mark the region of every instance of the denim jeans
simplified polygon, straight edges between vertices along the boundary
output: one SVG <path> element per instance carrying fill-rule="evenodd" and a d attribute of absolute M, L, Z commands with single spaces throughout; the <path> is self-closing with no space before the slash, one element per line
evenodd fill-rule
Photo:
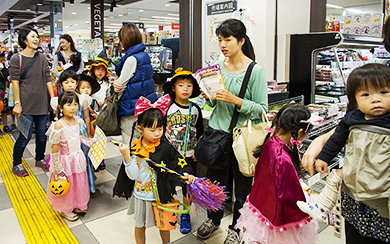
<path fill-rule="evenodd" d="M 246 200 L 246 198 L 249 194 L 251 190 L 252 186 L 253 177 L 247 177 L 242 174 L 239 170 L 237 161 L 235 156 L 233 152 L 230 158 L 231 160 L 230 168 L 231 166 L 233 173 L 235 199 L 232 224 L 228 227 L 233 230 L 235 226 L 240 215 L 239 211 L 243 206 Z M 227 175 L 230 169 L 213 169 L 207 168 L 207 177 L 213 182 L 215 181 L 220 182 L 220 186 L 226 186 L 227 182 L 226 183 Z M 208 211 L 208 218 L 211 219 L 216 226 L 219 226 L 224 212 L 222 209 L 217 211 Z"/>
<path fill-rule="evenodd" d="M 22 157 L 25 149 L 27 145 L 31 138 L 33 130 L 33 122 L 35 123 L 36 145 L 36 154 L 35 158 L 37 162 L 38 161 L 44 159 L 44 155 L 46 146 L 46 129 L 47 115 L 22 115 L 30 121 L 31 121 L 31 125 L 28 134 L 28 138 L 25 138 L 21 132 L 18 138 L 15 143 L 14 147 L 13 156 L 13 166 L 15 166 L 22 163 Z"/>

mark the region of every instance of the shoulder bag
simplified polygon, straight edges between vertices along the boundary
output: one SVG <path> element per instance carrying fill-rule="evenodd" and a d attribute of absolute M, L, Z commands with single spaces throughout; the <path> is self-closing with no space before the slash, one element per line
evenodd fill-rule
<path fill-rule="evenodd" d="M 270 123 L 266 115 L 265 109 L 261 105 L 262 111 L 262 116 L 263 122 L 252 126 L 252 121 L 248 118 L 243 125 L 235 127 L 233 131 L 233 145 L 232 145 L 234 153 L 238 162 L 239 169 L 242 174 L 247 177 L 250 177 L 254 176 L 256 166 L 258 159 L 253 156 L 253 152 L 256 147 L 263 144 L 266 137 L 268 133 L 267 127 L 270 127 Z"/>
<path fill-rule="evenodd" d="M 120 105 L 120 101 L 118 97 L 118 93 L 114 93 L 111 98 L 107 100 L 106 105 L 99 114 L 94 124 L 95 126 L 99 126 L 102 129 L 106 136 L 114 136 L 121 135 L 120 122 L 119 109 Z"/>
<path fill-rule="evenodd" d="M 196 159 L 202 164 L 208 167 L 218 169 L 224 169 L 229 168 L 231 160 L 233 153 L 232 145 L 233 141 L 232 132 L 237 123 L 239 114 L 236 106 L 235 108 L 229 128 L 229 133 L 222 130 L 217 130 L 210 127 L 205 127 L 203 135 L 199 139 L 194 152 Z M 253 66 L 257 63 L 252 62 L 249 66 L 246 72 L 238 97 L 243 98 L 244 96 L 249 79 Z"/>

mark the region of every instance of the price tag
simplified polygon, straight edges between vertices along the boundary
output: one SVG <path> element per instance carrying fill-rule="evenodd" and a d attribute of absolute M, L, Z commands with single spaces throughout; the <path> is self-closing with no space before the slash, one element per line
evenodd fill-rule
<path fill-rule="evenodd" d="M 318 173 L 316 174 L 310 178 L 308 180 L 308 185 L 311 186 L 315 184 L 321 180 L 321 173 Z"/>

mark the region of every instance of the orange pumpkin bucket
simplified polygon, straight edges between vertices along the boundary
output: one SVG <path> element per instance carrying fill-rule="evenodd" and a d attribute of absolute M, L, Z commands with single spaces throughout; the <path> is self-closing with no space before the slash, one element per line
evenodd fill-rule
<path fill-rule="evenodd" d="M 176 226 L 178 214 L 184 213 L 188 213 L 190 209 L 190 207 L 186 205 L 175 199 L 172 199 L 172 203 L 162 204 L 159 202 L 154 202 L 152 203 L 154 211 L 156 222 L 157 228 L 161 230 L 166 230 L 168 231 L 176 229 Z M 185 209 L 181 210 L 178 209 L 181 204 L 184 208 Z"/>

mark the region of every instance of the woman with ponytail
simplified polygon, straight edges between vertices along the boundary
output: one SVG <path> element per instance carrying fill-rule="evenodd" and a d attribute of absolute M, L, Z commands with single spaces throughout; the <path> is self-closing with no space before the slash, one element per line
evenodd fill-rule
<path fill-rule="evenodd" d="M 237 109 L 239 113 L 238 120 L 236 126 L 242 125 L 248 117 L 255 124 L 260 123 L 262 115 L 262 106 L 266 111 L 268 106 L 266 77 L 264 69 L 260 65 L 255 64 L 251 73 L 247 87 L 243 98 L 239 98 L 238 96 L 247 68 L 255 58 L 253 47 L 246 33 L 246 29 L 244 25 L 241 21 L 234 19 L 227 19 L 216 29 L 216 35 L 218 36 L 219 46 L 225 58 L 217 62 L 220 66 L 226 90 L 222 90 L 218 91 L 216 100 L 209 100 L 208 103 L 214 109 L 209 121 L 209 126 L 216 130 L 222 130 L 229 133 L 229 126 L 233 116 L 233 112 Z M 212 181 L 218 181 L 222 185 L 226 185 L 226 177 L 231 167 L 232 168 L 235 190 L 235 201 L 232 224 L 228 227 L 228 234 L 224 244 L 235 243 L 239 243 L 239 237 L 238 232 L 234 227 L 240 214 L 238 211 L 243 205 L 247 196 L 250 192 L 253 178 L 244 176 L 239 170 L 237 161 L 233 151 L 230 157 L 230 167 L 223 169 L 218 169 L 208 168 L 207 173 L 207 177 Z M 197 230 L 197 236 L 202 239 L 207 239 L 219 227 L 223 214 L 223 210 L 217 211 L 208 211 L 208 217 Z M 202 92 L 203 98 L 208 97 Z"/>
<path fill-rule="evenodd" d="M 307 108 L 301 104 L 289 104 L 282 107 L 273 121 L 271 130 L 263 146 L 259 146 L 254 153 L 254 157 L 259 157 L 255 172 L 255 180 L 251 191 L 244 206 L 240 211 L 241 215 L 237 222 L 236 228 L 240 230 L 241 239 L 246 243 L 295 243 L 306 244 L 313 243 L 317 235 L 318 225 L 316 221 L 311 221 L 310 216 L 300 210 L 295 203 L 300 199 L 305 199 L 304 193 L 300 185 L 299 176 L 301 172 L 298 148 L 315 123 L 323 119 L 318 116 L 312 116 Z"/>

